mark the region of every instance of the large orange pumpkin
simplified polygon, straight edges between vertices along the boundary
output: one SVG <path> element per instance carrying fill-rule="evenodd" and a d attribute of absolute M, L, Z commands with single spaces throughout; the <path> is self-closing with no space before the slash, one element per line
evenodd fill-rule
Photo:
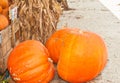
<path fill-rule="evenodd" d="M 76 28 L 63 28 L 65 29 L 61 29 L 52 34 L 52 36 L 48 39 L 46 43 L 46 47 L 48 50 L 50 54 L 50 56 L 55 64 L 56 63 L 57 63 L 59 58 L 60 52 L 60 50 L 63 45 L 64 38 L 68 35 L 69 32 L 78 31 L 78 29 Z"/>
<path fill-rule="evenodd" d="M 1 30 L 5 28 L 9 25 L 8 19 L 3 15 L 0 14 L 0 30 Z"/>
<path fill-rule="evenodd" d="M 57 67 L 57 70 L 60 77 L 65 80 L 71 83 L 83 83 L 93 79 L 94 78 L 102 71 L 105 66 L 105 65 L 107 61 L 107 50 L 104 42 L 102 38 L 96 34 L 88 31 L 81 31 L 81 30 L 78 32 L 69 32 L 68 37 L 67 35 L 65 39 L 64 37 L 64 43 L 63 41 L 64 46 L 62 46 Z"/>
<path fill-rule="evenodd" d="M 9 6 L 9 4 L 8 0 L 0 0 L 0 6 L 3 8 L 5 8 Z"/>
<path fill-rule="evenodd" d="M 8 61 L 7 66 L 8 64 L 8 69 L 10 73 L 11 76 L 16 83 L 49 83 L 50 79 L 51 81 L 54 75 L 54 69 L 53 65 L 50 60 L 48 56 L 49 56 L 49 54 L 47 50 L 43 45 L 43 44 L 38 41 L 32 40 L 26 40 L 28 41 L 24 41 L 24 42 L 19 44 L 18 46 L 14 48 L 12 52 L 11 51 L 9 58 L 8 56 Z"/>

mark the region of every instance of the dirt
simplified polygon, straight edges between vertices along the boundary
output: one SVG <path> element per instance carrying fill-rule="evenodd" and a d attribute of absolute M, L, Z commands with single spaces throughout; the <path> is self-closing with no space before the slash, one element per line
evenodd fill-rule
<path fill-rule="evenodd" d="M 104 40 L 106 44 L 108 51 L 108 59 L 107 64 L 103 71 L 94 79 L 86 83 L 119 83 L 120 81 L 120 62 L 119 64 L 120 58 L 120 50 L 119 52 L 120 44 L 120 20 L 119 20 L 106 8 L 97 0 L 68 0 L 69 7 L 75 10 L 64 11 L 63 15 L 61 17 L 58 25 L 58 29 L 59 29 L 64 26 L 73 27 L 73 28 L 77 27 L 83 30 L 86 30 L 94 32 L 101 36 Z M 54 79 L 51 83 L 68 83 L 64 81 L 57 76 L 57 73 Z"/>

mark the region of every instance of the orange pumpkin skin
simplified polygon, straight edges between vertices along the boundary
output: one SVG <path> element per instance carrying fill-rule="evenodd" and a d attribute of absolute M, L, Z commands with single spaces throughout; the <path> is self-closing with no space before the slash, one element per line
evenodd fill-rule
<path fill-rule="evenodd" d="M 0 30 L 1 30 L 5 28 L 9 25 L 8 19 L 3 15 L 0 14 Z"/>
<path fill-rule="evenodd" d="M 83 31 L 80 30 L 79 34 L 78 32 L 70 33 L 68 34 L 69 36 L 65 38 L 64 46 L 62 48 L 58 63 L 57 68 L 58 73 L 61 78 L 71 83 L 83 83 L 93 79 L 94 78 L 102 71 L 105 66 L 105 65 L 107 61 L 107 50 L 104 42 L 102 38 L 96 34 L 91 32 Z"/>
<path fill-rule="evenodd" d="M 16 83 L 49 83 L 49 82 L 54 76 L 54 69 L 53 65 L 49 59 L 49 54 L 47 50 L 43 45 L 43 44 L 38 41 L 32 40 L 28 40 L 24 42 L 19 44 L 18 46 L 14 48 L 12 52 L 10 54 L 8 58 L 7 66 L 11 76 Z"/>
<path fill-rule="evenodd" d="M 45 45 L 48 50 L 50 54 L 50 56 L 54 63 L 57 63 L 59 58 L 60 52 L 60 50 L 63 45 L 63 43 L 65 36 L 67 36 L 68 33 L 72 31 L 78 31 L 78 29 L 74 28 L 63 28 L 65 29 L 61 29 L 52 34 L 52 35 L 47 41 Z"/>
<path fill-rule="evenodd" d="M 9 5 L 8 0 L 0 0 L 0 5 L 2 8 L 6 8 L 10 6 Z"/>
<path fill-rule="evenodd" d="M 0 7 L 0 13 L 2 13 L 2 9 L 3 10 L 1 6 Z"/>
<path fill-rule="evenodd" d="M 4 9 L 3 8 L 2 14 L 8 18 L 9 20 L 9 8 L 8 7 Z"/>

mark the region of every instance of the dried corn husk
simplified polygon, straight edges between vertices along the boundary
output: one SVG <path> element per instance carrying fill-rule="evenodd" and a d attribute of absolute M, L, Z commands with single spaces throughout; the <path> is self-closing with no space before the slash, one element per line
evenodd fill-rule
<path fill-rule="evenodd" d="M 57 0 L 61 6 L 64 10 L 69 10 L 69 9 L 68 5 L 67 0 Z"/>
<path fill-rule="evenodd" d="M 21 31 L 21 37 L 22 41 L 30 39 L 40 40 L 43 43 L 45 43 L 47 38 L 56 30 L 56 28 L 60 14 L 61 14 L 61 8 L 59 3 L 55 0 L 12 0 L 12 3 L 17 5 L 18 7 L 18 13 L 19 23 Z"/>

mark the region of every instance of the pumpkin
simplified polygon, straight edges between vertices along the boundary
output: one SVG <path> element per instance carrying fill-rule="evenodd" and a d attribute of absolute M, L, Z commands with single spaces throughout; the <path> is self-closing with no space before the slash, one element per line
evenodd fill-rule
<path fill-rule="evenodd" d="M 69 31 L 68 36 L 67 35 L 65 39 L 64 37 L 64 46 L 62 46 L 60 54 L 59 59 L 57 66 L 57 70 L 60 77 L 65 80 L 71 83 L 83 83 L 93 79 L 94 78 L 103 70 L 107 61 L 107 49 L 103 40 L 100 36 L 92 32 L 79 30 L 79 32 L 74 32 L 70 33 Z"/>
<path fill-rule="evenodd" d="M 0 0 L 0 6 L 3 8 L 9 7 L 9 3 L 8 0 Z"/>
<path fill-rule="evenodd" d="M 0 14 L 0 30 L 1 30 L 5 28 L 9 25 L 8 19 L 3 15 Z"/>
<path fill-rule="evenodd" d="M 3 10 L 1 6 L 0 7 L 0 13 L 2 13 L 2 9 Z"/>
<path fill-rule="evenodd" d="M 60 52 L 61 47 L 63 46 L 63 42 L 65 37 L 69 32 L 74 31 L 78 31 L 78 29 L 76 28 L 65 28 L 61 29 L 52 34 L 52 35 L 47 41 L 45 45 L 48 50 L 50 54 L 50 56 L 54 63 L 57 63 L 59 58 Z"/>
<path fill-rule="evenodd" d="M 50 59 L 49 60 L 49 55 L 48 51 L 43 44 L 38 41 L 34 40 L 27 40 L 21 43 L 13 49 L 8 58 L 7 65 L 9 71 L 11 76 L 16 83 L 49 83 L 49 82 L 54 76 L 54 67 Z"/>
<path fill-rule="evenodd" d="M 4 9 L 3 8 L 2 14 L 8 18 L 9 20 L 9 8 L 8 7 Z"/>

